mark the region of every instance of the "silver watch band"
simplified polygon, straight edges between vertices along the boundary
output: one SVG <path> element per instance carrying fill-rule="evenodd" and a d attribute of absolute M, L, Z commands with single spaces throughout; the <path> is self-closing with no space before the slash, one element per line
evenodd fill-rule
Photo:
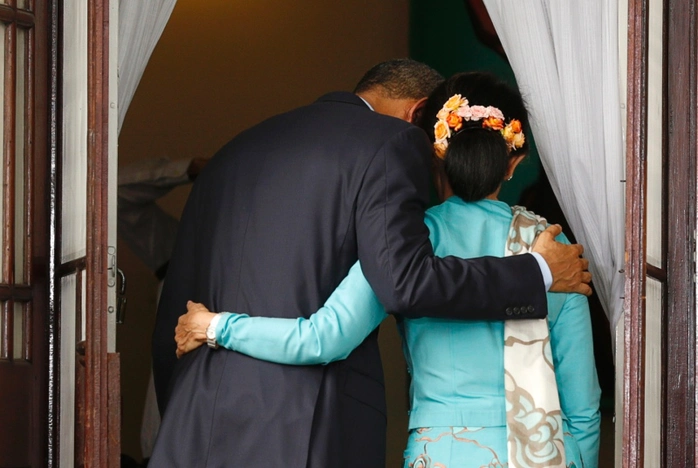
<path fill-rule="evenodd" d="M 216 337 L 216 330 L 219 320 L 220 322 L 221 316 L 217 313 L 211 320 L 206 330 L 207 345 L 212 348 L 216 349 L 219 346 Z"/>

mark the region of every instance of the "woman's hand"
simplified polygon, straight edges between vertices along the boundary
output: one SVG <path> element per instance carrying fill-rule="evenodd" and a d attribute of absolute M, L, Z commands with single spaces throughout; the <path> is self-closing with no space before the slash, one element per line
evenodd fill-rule
<path fill-rule="evenodd" d="M 177 348 L 176 353 L 178 358 L 206 343 L 206 330 L 215 314 L 211 312 L 202 304 L 189 301 L 187 303 L 187 313 L 181 316 L 175 329 L 175 340 L 177 344 Z"/>

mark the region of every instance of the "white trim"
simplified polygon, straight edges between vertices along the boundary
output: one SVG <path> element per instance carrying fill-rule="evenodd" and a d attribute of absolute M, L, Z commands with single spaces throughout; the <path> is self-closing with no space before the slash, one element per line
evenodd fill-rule
<path fill-rule="evenodd" d="M 109 254 L 117 258 L 117 192 L 118 170 L 118 40 L 119 0 L 109 0 L 109 78 L 108 145 L 108 191 L 107 195 L 108 213 L 108 246 Z M 118 266 L 115 259 L 111 269 L 108 273 L 107 304 L 108 317 L 107 328 L 107 352 L 113 354 L 116 350 L 116 319 L 117 311 L 116 290 L 118 274 L 116 270 Z"/>

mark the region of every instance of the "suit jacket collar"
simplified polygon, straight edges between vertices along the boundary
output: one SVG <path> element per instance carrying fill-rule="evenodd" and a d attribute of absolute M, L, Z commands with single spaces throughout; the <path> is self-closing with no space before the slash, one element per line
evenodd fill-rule
<path fill-rule="evenodd" d="M 368 109 L 368 107 L 364 101 L 360 97 L 353 93 L 349 92 L 340 91 L 338 92 L 331 92 L 324 95 L 320 97 L 317 101 L 320 102 L 339 102 L 349 104 L 356 105 L 364 107 Z"/>

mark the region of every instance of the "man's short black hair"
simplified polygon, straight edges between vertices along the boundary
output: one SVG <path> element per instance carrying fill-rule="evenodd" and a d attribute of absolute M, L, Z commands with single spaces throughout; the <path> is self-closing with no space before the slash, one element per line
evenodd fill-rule
<path fill-rule="evenodd" d="M 393 99 L 414 99 L 418 100 L 428 96 L 444 79 L 438 72 L 427 65 L 411 59 L 394 59 L 377 64 L 364 75 L 355 87 L 354 93 L 360 93 L 380 87 L 387 97 Z"/>

